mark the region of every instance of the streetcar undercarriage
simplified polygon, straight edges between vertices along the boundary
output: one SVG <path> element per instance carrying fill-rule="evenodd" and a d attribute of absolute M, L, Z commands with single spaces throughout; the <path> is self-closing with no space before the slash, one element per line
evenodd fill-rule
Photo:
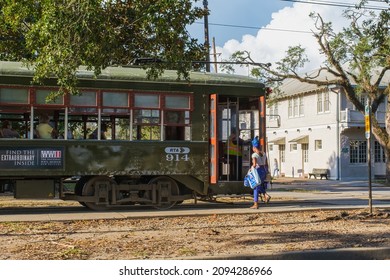
<path fill-rule="evenodd" d="M 154 177 L 146 183 L 137 184 L 132 180 L 123 180 L 118 183 L 113 179 L 107 176 L 90 176 L 81 178 L 76 184 L 74 195 L 64 192 L 60 192 L 60 198 L 64 200 L 74 200 L 78 201 L 83 205 L 93 210 L 103 210 L 121 206 L 138 204 L 145 205 L 149 205 L 161 210 L 168 209 L 184 200 L 193 198 L 193 194 L 186 194 L 180 195 L 180 190 L 176 181 L 166 176 L 162 176 Z"/>

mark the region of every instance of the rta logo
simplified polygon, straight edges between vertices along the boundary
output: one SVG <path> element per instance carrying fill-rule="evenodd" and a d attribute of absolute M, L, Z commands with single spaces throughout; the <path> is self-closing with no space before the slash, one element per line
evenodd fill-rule
<path fill-rule="evenodd" d="M 41 158 L 61 158 L 61 153 L 62 155 L 61 151 L 41 151 Z"/>

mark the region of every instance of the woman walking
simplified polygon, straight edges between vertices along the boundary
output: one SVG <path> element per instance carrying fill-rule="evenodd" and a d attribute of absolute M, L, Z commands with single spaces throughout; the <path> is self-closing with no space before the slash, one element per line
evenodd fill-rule
<path fill-rule="evenodd" d="M 254 188 L 254 204 L 249 208 L 256 209 L 259 207 L 258 201 L 259 197 L 259 195 L 263 195 L 266 203 L 270 201 L 271 197 L 266 192 L 267 182 L 265 182 L 267 171 L 268 173 L 268 167 L 266 154 L 262 151 L 260 149 L 260 144 L 257 136 L 255 138 L 252 142 L 253 149 L 252 160 L 252 167 L 256 169 L 259 175 L 261 181 L 260 185 Z"/>
<path fill-rule="evenodd" d="M 279 169 L 278 162 L 276 158 L 274 158 L 273 174 L 273 177 L 276 178 L 278 177 L 279 173 Z"/>

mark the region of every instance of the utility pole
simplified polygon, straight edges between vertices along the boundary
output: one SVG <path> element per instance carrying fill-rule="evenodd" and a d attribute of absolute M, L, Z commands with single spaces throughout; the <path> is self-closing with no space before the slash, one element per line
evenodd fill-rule
<path fill-rule="evenodd" d="M 204 27 L 205 39 L 206 57 L 206 72 L 210 72 L 210 53 L 209 48 L 210 50 L 209 35 L 208 16 L 208 1 L 206 0 L 203 1 L 204 9 L 206 13 L 204 17 Z"/>
<path fill-rule="evenodd" d="M 213 51 L 214 63 L 215 73 L 218 73 L 217 64 L 218 64 L 217 61 L 217 56 L 216 49 L 215 38 L 214 36 L 212 41 L 213 47 Z"/>
<path fill-rule="evenodd" d="M 367 141 L 367 154 L 368 168 L 369 198 L 369 211 L 371 215 L 372 213 L 372 182 L 371 175 L 372 177 L 371 157 L 371 107 L 371 98 L 369 97 L 366 104 L 365 109 L 365 134 Z"/>

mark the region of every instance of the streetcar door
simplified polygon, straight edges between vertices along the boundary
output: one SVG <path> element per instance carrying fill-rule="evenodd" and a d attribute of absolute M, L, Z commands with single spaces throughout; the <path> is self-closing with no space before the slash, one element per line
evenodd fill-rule
<path fill-rule="evenodd" d="M 217 127 L 218 147 L 218 154 L 219 158 L 218 165 L 218 181 L 243 181 L 244 177 L 249 169 L 251 162 L 251 141 L 255 136 L 259 136 L 260 129 L 259 114 L 259 102 L 258 98 L 227 96 L 220 95 L 218 98 Z"/>
<path fill-rule="evenodd" d="M 218 105 L 217 99 L 217 95 L 213 93 L 210 97 L 210 168 L 209 166 L 210 172 L 210 183 L 214 183 L 213 184 L 217 183 L 218 173 L 218 145 L 217 122 L 217 103 Z"/>
<path fill-rule="evenodd" d="M 238 112 L 239 100 L 237 97 L 219 96 L 218 105 L 218 132 L 219 154 L 219 180 L 224 181 L 242 181 L 242 147 L 243 143 L 238 123 Z"/>

